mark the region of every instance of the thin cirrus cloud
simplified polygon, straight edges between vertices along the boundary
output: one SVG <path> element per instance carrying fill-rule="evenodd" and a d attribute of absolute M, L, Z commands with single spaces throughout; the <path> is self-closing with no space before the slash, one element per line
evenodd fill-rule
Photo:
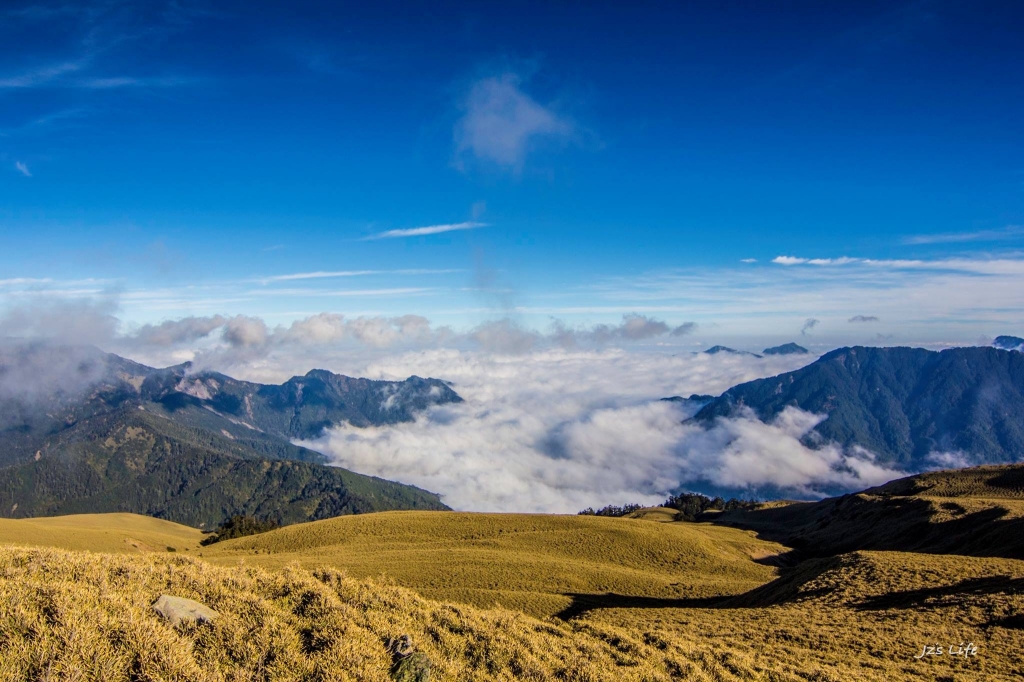
<path fill-rule="evenodd" d="M 384 296 L 419 295 L 431 292 L 435 289 L 420 287 L 406 287 L 402 288 L 357 289 L 341 290 L 330 290 L 310 288 L 268 289 L 246 292 L 251 295 L 314 296 L 325 297 L 361 297 Z"/>
<path fill-rule="evenodd" d="M 261 278 L 255 280 L 265 284 L 279 282 L 318 279 L 351 277 L 377 275 L 419 275 L 450 274 L 464 271 L 461 269 L 401 269 L 397 270 L 362 270 L 340 271 L 318 271 L 278 275 Z"/>
<path fill-rule="evenodd" d="M 19 172 L 26 177 L 32 177 L 32 174 L 28 168 L 26 164 L 20 161 L 15 161 L 15 169 Z"/>
<path fill-rule="evenodd" d="M 1016 238 L 1024 236 L 1024 226 L 1016 225 L 1010 225 L 1000 229 L 982 230 L 967 232 L 912 235 L 903 239 L 902 243 L 909 245 L 920 245 L 954 243 L 977 241 L 996 241 Z"/>
<path fill-rule="evenodd" d="M 8 89 L 17 88 L 29 88 L 47 85 L 69 74 L 75 73 L 84 68 L 84 61 L 70 61 L 31 69 L 15 75 L 0 79 L 0 88 Z"/>
<path fill-rule="evenodd" d="M 427 226 L 405 229 L 394 229 L 368 236 L 363 238 L 362 241 L 371 241 L 385 239 L 425 236 L 450 232 L 469 230 L 487 227 L 488 223 L 473 221 L 467 221 L 465 222 Z"/>
<path fill-rule="evenodd" d="M 139 77 L 135 76 L 86 76 L 81 73 L 87 69 L 89 62 L 88 58 L 76 61 L 64 62 L 32 69 L 0 79 L 0 89 L 63 88 L 69 88 L 95 90 L 106 90 L 137 87 L 148 87 L 152 88 L 180 86 L 195 82 L 195 79 L 172 76 Z"/>

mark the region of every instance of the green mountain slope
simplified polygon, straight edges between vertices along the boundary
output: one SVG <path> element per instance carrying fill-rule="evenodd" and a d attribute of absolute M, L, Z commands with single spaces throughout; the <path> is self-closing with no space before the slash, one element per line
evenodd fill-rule
<path fill-rule="evenodd" d="M 859 445 L 876 454 L 880 462 L 893 463 L 905 469 L 920 470 L 934 464 L 934 453 L 946 453 L 968 463 L 1010 463 L 1024 459 L 1024 354 L 991 348 L 959 348 L 936 352 L 923 349 L 854 347 L 834 350 L 808 366 L 790 373 L 737 385 L 704 407 L 694 418 L 708 423 L 716 418 L 734 416 L 749 407 L 763 421 L 768 421 L 788 406 L 828 416 L 814 431 L 823 438 L 846 446 Z"/>
<path fill-rule="evenodd" d="M 345 423 L 363 427 L 411 420 L 419 410 L 438 404 L 462 401 L 443 381 L 414 377 L 401 382 L 358 380 L 317 369 L 278 386 L 256 384 L 209 372 L 192 373 L 187 365 L 156 370 L 90 347 L 0 346 L 0 516 L 20 517 L 93 512 L 135 512 L 208 528 L 237 513 L 269 518 L 285 524 L 361 512 L 403 509 L 446 509 L 437 496 L 423 490 L 326 466 L 323 455 L 292 444 L 291 439 L 315 437 L 330 426 Z"/>
<path fill-rule="evenodd" d="M 50 438 L 42 445 L 39 459 L 0 469 L 0 516 L 23 517 L 106 512 L 134 512 L 193 526 L 211 528 L 235 513 L 270 518 L 286 524 L 348 514 L 400 509 L 446 510 L 437 495 L 412 487 L 298 459 L 313 459 L 315 454 L 283 442 L 272 458 L 261 455 L 247 445 L 210 431 L 184 426 L 162 416 L 132 407 L 92 417 Z"/>

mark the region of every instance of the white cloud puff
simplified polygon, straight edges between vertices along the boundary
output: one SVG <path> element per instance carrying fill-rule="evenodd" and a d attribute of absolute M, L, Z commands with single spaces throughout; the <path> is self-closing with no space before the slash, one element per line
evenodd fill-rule
<path fill-rule="evenodd" d="M 521 89 L 522 81 L 516 74 L 507 73 L 502 75 L 482 79 L 473 84 L 463 104 L 464 114 L 455 126 L 456 158 L 461 159 L 468 155 L 516 171 L 521 170 L 528 153 L 538 140 L 570 140 L 575 132 L 573 124 L 550 107 L 542 105 Z"/>

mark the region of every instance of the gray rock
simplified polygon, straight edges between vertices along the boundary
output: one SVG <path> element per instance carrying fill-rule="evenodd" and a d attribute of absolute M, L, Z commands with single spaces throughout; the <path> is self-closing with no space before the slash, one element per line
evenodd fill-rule
<path fill-rule="evenodd" d="M 399 662 L 392 668 L 392 678 L 398 682 L 429 682 L 431 677 L 432 665 L 428 657 L 424 654 L 420 652 L 415 652 L 397 661 Z"/>
<path fill-rule="evenodd" d="M 185 598 L 166 595 L 162 595 L 151 605 L 154 610 L 174 626 L 186 621 L 202 623 L 213 621 L 219 615 L 216 611 L 199 602 Z"/>
<path fill-rule="evenodd" d="M 416 652 L 410 636 L 405 634 L 395 638 L 389 638 L 385 643 L 387 650 L 392 657 L 393 663 L 391 670 L 391 677 L 398 682 L 429 682 L 431 677 L 432 663 L 426 655 L 420 652 Z"/>

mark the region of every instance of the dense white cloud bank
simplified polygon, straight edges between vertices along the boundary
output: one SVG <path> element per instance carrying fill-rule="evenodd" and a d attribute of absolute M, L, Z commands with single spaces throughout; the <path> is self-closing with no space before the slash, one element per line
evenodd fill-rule
<path fill-rule="evenodd" d="M 823 417 L 789 409 L 768 425 L 748 415 L 706 426 L 683 423 L 694 411 L 693 405 L 659 401 L 662 396 L 720 393 L 738 383 L 791 370 L 812 361 L 814 356 L 771 356 L 692 353 L 666 343 L 693 332 L 694 324 L 673 325 L 644 315 L 625 315 L 620 323 L 572 327 L 555 320 L 548 332 L 531 331 L 508 319 L 492 321 L 460 334 L 418 316 L 348 318 L 327 312 L 271 327 L 262 318 L 238 315 L 180 318 L 119 333 L 113 305 L 99 301 L 16 308 L 0 319 L 0 335 L 64 344 L 93 343 L 156 367 L 192 359 L 194 372 L 209 368 L 243 379 L 275 384 L 314 368 L 370 378 L 403 379 L 413 374 L 449 380 L 466 402 L 433 408 L 411 423 L 368 429 L 341 427 L 306 445 L 327 453 L 335 463 L 358 472 L 410 483 L 441 493 L 452 507 L 469 510 L 574 512 L 584 507 L 632 502 L 657 503 L 679 487 L 812 497 L 827 491 L 862 488 L 900 475 L 874 463 L 869 453 L 827 445 L 808 449 L 802 440 Z M 18 384 L 47 386 L 80 376 L 48 361 Z"/>
<path fill-rule="evenodd" d="M 326 453 L 341 467 L 417 485 L 441 493 L 448 504 L 458 509 L 484 511 L 573 512 L 585 507 L 632 502 L 655 504 L 680 486 L 695 489 L 707 486 L 749 491 L 780 490 L 796 496 L 815 497 L 825 490 L 862 488 L 895 478 L 901 473 L 876 465 L 865 450 L 844 451 L 833 445 L 810 449 L 800 441 L 823 417 L 789 409 L 768 425 L 750 416 L 720 421 L 710 428 L 682 422 L 693 414 L 692 406 L 657 400 L 663 396 L 721 392 L 736 383 L 793 369 L 809 361 L 803 357 L 762 358 L 684 353 L 672 356 L 654 352 L 556 350 L 509 355 L 473 351 L 439 350 L 403 354 L 367 364 L 359 374 L 376 378 L 400 378 L 415 374 L 449 379 L 466 402 L 433 408 L 412 423 L 363 429 L 340 427 L 305 445 Z"/>

